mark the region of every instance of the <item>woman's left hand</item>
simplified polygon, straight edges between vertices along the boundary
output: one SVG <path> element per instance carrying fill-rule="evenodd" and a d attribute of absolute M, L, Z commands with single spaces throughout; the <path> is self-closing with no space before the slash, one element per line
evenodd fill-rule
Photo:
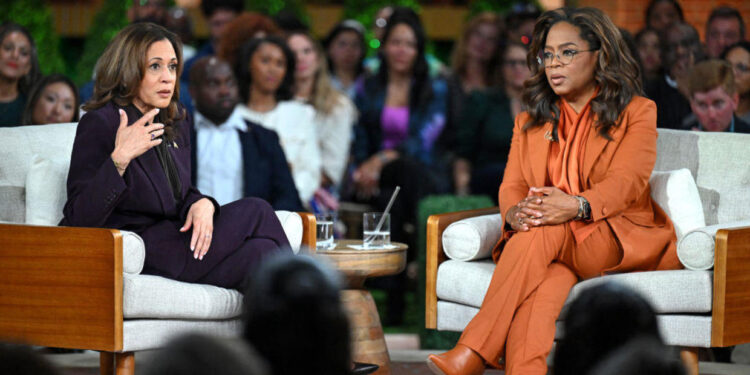
<path fill-rule="evenodd" d="M 182 233 L 188 231 L 192 225 L 193 230 L 190 244 L 190 248 L 193 252 L 194 258 L 202 260 L 205 255 L 208 251 L 211 244 L 213 229 L 213 216 L 215 209 L 213 204 L 208 198 L 202 198 L 191 205 L 184 225 L 180 230 Z"/>
<path fill-rule="evenodd" d="M 529 195 L 541 195 L 541 202 L 538 204 L 531 202 L 527 203 L 522 212 L 528 215 L 535 226 L 544 225 L 554 225 L 567 222 L 575 218 L 578 214 L 578 209 L 579 205 L 578 200 L 574 197 L 565 193 L 556 187 L 531 187 L 529 191 Z"/>

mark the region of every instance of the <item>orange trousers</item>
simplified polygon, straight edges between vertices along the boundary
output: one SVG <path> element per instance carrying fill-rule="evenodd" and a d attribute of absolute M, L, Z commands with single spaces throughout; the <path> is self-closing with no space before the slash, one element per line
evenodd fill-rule
<path fill-rule="evenodd" d="M 546 360 L 554 341 L 556 321 L 571 289 L 579 280 L 599 276 L 603 270 L 617 265 L 622 257 L 622 249 L 607 223 L 602 220 L 594 232 L 578 245 L 575 241 L 569 223 L 531 228 L 530 232 L 516 232 L 506 243 L 499 258 L 488 290 L 478 313 L 466 327 L 459 341 L 481 355 L 490 366 L 498 367 L 500 358 L 505 355 L 505 374 L 547 374 Z"/>

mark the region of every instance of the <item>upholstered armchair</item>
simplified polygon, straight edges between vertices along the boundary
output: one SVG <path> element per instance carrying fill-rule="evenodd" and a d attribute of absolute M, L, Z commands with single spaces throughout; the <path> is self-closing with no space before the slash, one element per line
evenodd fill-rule
<path fill-rule="evenodd" d="M 142 239 L 134 233 L 109 229 L 57 227 L 66 197 L 65 184 L 76 124 L 58 124 L 54 125 L 0 128 L 0 285 L 0 339 L 45 346 L 101 351 L 101 374 L 134 374 L 135 351 L 159 348 L 175 335 L 196 331 L 219 336 L 238 336 L 241 330 L 242 295 L 238 291 L 207 285 L 184 283 L 156 276 L 141 274 L 145 257 L 145 248 Z M 295 252 L 304 246 L 315 250 L 315 219 L 313 214 L 276 211 Z"/>
<path fill-rule="evenodd" d="M 674 221 L 678 238 L 678 255 L 686 269 L 609 275 L 580 282 L 571 291 L 568 301 L 572 300 L 583 288 L 609 280 L 622 283 L 638 291 L 650 301 L 657 312 L 661 333 L 667 344 L 682 348 L 682 358 L 688 366 L 691 374 L 698 374 L 698 348 L 723 347 L 750 342 L 750 135 L 738 134 L 689 132 L 659 129 L 657 162 L 651 180 L 651 195 Z M 426 328 L 461 332 L 481 306 L 495 266 L 489 257 L 491 249 L 499 238 L 502 221 L 497 207 L 429 216 L 427 227 L 426 292 Z M 559 329 L 565 322 L 558 322 Z M 563 330 L 558 329 L 558 338 Z"/>

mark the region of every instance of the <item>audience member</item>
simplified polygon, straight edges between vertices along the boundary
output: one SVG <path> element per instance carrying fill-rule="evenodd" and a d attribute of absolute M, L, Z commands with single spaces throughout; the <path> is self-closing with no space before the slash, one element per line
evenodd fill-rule
<path fill-rule="evenodd" d="M 270 375 L 269 367 L 253 348 L 245 342 L 237 339 L 220 338 L 198 333 L 189 333 L 172 339 L 161 349 L 157 350 L 153 356 L 144 366 L 144 375 L 200 375 L 211 374 L 234 375 Z"/>
<path fill-rule="evenodd" d="M 687 129 L 723 132 L 750 133 L 750 124 L 738 118 L 734 113 L 737 108 L 739 98 L 731 65 L 723 60 L 712 59 L 696 64 L 691 71 L 688 83 L 688 88 L 690 103 L 694 116 L 687 119 L 683 127 Z"/>
<path fill-rule="evenodd" d="M 528 46 L 520 42 L 509 41 L 503 50 L 502 70 L 503 86 L 484 92 L 474 92 L 467 98 L 466 109 L 460 118 L 457 134 L 456 150 L 458 157 L 453 166 L 455 190 L 459 194 L 485 194 L 497 201 L 497 192 L 501 182 L 508 156 L 513 132 L 514 119 L 522 112 L 521 98 L 525 81 L 530 75 L 527 60 Z"/>
<path fill-rule="evenodd" d="M 41 355 L 35 352 L 28 346 L 0 342 L 0 374 L 15 375 L 54 375 L 61 373 L 53 366 Z"/>
<path fill-rule="evenodd" d="M 68 78 L 63 75 L 57 74 L 53 74 L 40 79 L 34 86 L 29 93 L 29 99 L 26 105 L 22 118 L 23 125 L 36 125 L 77 122 L 79 117 L 79 100 L 77 90 L 75 84 Z"/>
<path fill-rule="evenodd" d="M 244 0 L 212 0 L 210 1 L 201 1 L 200 5 L 202 13 L 208 25 L 210 34 L 210 40 L 200 48 L 190 60 L 185 60 L 183 74 L 180 78 L 184 85 L 189 83 L 189 72 L 192 65 L 200 57 L 211 55 L 216 55 L 218 46 L 221 39 L 228 24 L 244 10 Z"/>
<path fill-rule="evenodd" d="M 27 29 L 15 23 L 5 23 L 0 26 L 0 127 L 22 125 L 22 116 L 30 90 L 40 75 L 40 70 L 35 43 Z"/>
<path fill-rule="evenodd" d="M 727 48 L 723 54 L 722 57 L 728 61 L 732 66 L 735 79 L 736 87 L 739 97 L 739 102 L 735 113 L 737 117 L 746 122 L 750 123 L 750 42 L 743 41 Z"/>
<path fill-rule="evenodd" d="M 662 35 L 674 24 L 684 22 L 684 16 L 682 8 L 677 0 L 651 0 L 647 7 L 645 14 L 646 28 L 650 28 L 655 30 Z"/>
<path fill-rule="evenodd" d="M 666 30 L 665 37 L 662 41 L 662 61 L 664 65 L 665 73 L 663 77 L 649 83 L 645 90 L 647 96 L 655 102 L 657 107 L 657 127 L 662 128 L 681 129 L 685 118 L 691 113 L 690 104 L 688 100 L 687 85 L 690 70 L 695 63 L 703 60 L 704 55 L 697 31 L 687 23 L 677 23 Z"/>
<path fill-rule="evenodd" d="M 67 183 L 67 200 L 60 225 L 69 226 L 127 229 L 137 233 L 144 241 L 146 254 L 143 273 L 183 281 L 214 285 L 226 288 L 239 288 L 252 265 L 263 261 L 268 255 L 286 250 L 289 243 L 280 222 L 269 204 L 259 199 L 242 199 L 220 207 L 212 198 L 201 193 L 191 184 L 190 135 L 191 116 L 179 105 L 177 88 L 179 75 L 182 69 L 180 46 L 177 36 L 160 26 L 150 23 L 125 26 L 111 41 L 97 62 L 94 96 L 84 107 L 87 112 L 78 124 L 70 161 Z"/>
<path fill-rule="evenodd" d="M 445 125 L 446 87 L 444 80 L 430 78 L 425 57 L 425 35 L 420 20 L 414 11 L 408 8 L 396 8 L 386 28 L 379 55 L 382 62 L 377 74 L 358 84 L 355 100 L 360 116 L 355 132 L 353 151 L 356 167 L 352 176 L 356 199 L 371 203 L 382 211 L 385 207 L 396 186 L 401 186 L 401 192 L 391 211 L 391 236 L 392 240 L 409 243 L 411 249 L 416 249 L 415 234 L 406 232 L 404 225 L 408 223 L 411 228 L 416 227 L 416 206 L 421 198 L 431 193 L 448 191 L 450 181 L 435 145 Z M 385 324 L 400 324 L 404 306 L 405 278 L 389 290 L 389 306 Z"/>
<path fill-rule="evenodd" d="M 665 345 L 655 338 L 646 336 L 632 339 L 618 348 L 612 351 L 612 353 L 596 364 L 588 374 L 591 375 L 687 375 L 685 368 L 679 359 L 675 358 Z"/>
<path fill-rule="evenodd" d="M 343 310 L 340 298 L 341 284 L 337 273 L 309 256 L 280 256 L 269 260 L 254 271 L 245 293 L 243 314 L 244 336 L 270 364 L 273 375 L 348 375 L 351 368 L 350 337 L 348 319 Z"/>
<path fill-rule="evenodd" d="M 553 371 L 554 375 L 574 375 L 587 374 L 594 366 L 631 339 L 638 337 L 647 337 L 662 342 L 657 323 L 655 312 L 648 302 L 638 293 L 620 284 L 609 282 L 585 289 L 567 306 L 567 310 L 563 314 L 564 335 L 555 348 Z"/>
<path fill-rule="evenodd" d="M 362 78 L 364 71 L 364 62 L 367 47 L 365 43 L 365 29 L 358 21 L 349 19 L 341 22 L 334 27 L 323 41 L 323 45 L 326 51 L 328 64 L 330 72 L 331 85 L 338 90 L 344 93 L 352 100 L 355 98 L 355 81 Z"/>
<path fill-rule="evenodd" d="M 712 10 L 710 15 L 706 24 L 705 37 L 706 52 L 709 58 L 715 59 L 720 57 L 725 48 L 740 41 L 745 40 L 745 24 L 741 14 L 734 8 L 726 6 L 721 6 Z"/>
<path fill-rule="evenodd" d="M 254 38 L 262 38 L 266 36 L 281 36 L 282 32 L 271 18 L 259 13 L 251 12 L 243 12 L 227 25 L 224 35 L 217 46 L 217 56 L 228 62 L 235 72 L 238 70 L 239 56 L 241 47 L 250 40 Z"/>
<path fill-rule="evenodd" d="M 308 32 L 293 32 L 287 38 L 288 44 L 296 56 L 295 85 L 294 89 L 296 99 L 311 105 L 315 110 L 315 126 L 319 143 L 321 163 L 321 190 L 317 193 L 326 196 L 330 193 L 337 194 L 345 173 L 348 161 L 352 134 L 352 128 L 357 117 L 356 110 L 351 100 L 332 86 L 329 78 L 327 63 L 322 47 Z M 327 199 L 320 199 L 319 203 L 327 206 L 330 202 L 336 205 L 335 200 L 332 196 Z M 334 211 L 337 207 L 325 207 Z"/>
<path fill-rule="evenodd" d="M 488 88 L 500 86 L 502 79 L 502 70 L 500 46 L 500 37 L 503 32 L 500 18 L 496 13 L 486 12 L 480 14 L 469 20 L 461 36 L 454 47 L 452 55 L 452 70 L 447 78 L 448 92 L 448 100 L 446 126 L 441 136 L 440 143 L 444 150 L 455 150 L 457 129 L 463 125 L 460 121 L 464 105 L 470 93 L 476 90 L 484 90 Z"/>
<path fill-rule="evenodd" d="M 538 17 L 541 15 L 541 10 L 535 5 L 529 2 L 521 1 L 514 4 L 505 16 L 505 28 L 506 34 L 504 39 L 510 42 L 519 42 L 526 45 L 530 44 L 532 39 L 534 26 Z"/>
<path fill-rule="evenodd" d="M 193 181 L 200 191 L 215 198 L 221 206 L 244 197 L 257 197 L 269 202 L 275 210 L 301 211 L 303 208 L 277 134 L 273 131 L 243 119 L 236 106 L 239 102 L 238 84 L 228 63 L 215 57 L 206 56 L 196 61 L 190 74 L 192 84 L 190 90 L 195 102 L 196 110 L 194 118 L 194 127 L 191 131 L 193 170 Z"/>
<path fill-rule="evenodd" d="M 236 72 L 239 83 L 240 95 L 245 103 L 238 105 L 243 118 L 277 132 L 302 203 L 308 205 L 315 192 L 319 188 L 321 181 L 321 161 L 314 121 L 315 111 L 312 107 L 299 101 L 292 100 L 295 68 L 295 56 L 282 39 L 274 36 L 253 39 L 244 45 L 240 52 Z"/>
<path fill-rule="evenodd" d="M 131 6 L 128 10 L 128 20 L 132 23 L 151 22 L 164 27 L 166 23 L 167 9 L 167 0 L 141 0 L 139 1 L 133 1 Z"/>
<path fill-rule="evenodd" d="M 635 41 L 642 68 L 642 72 L 644 85 L 648 85 L 649 83 L 658 79 L 662 79 L 664 73 L 662 69 L 661 50 L 661 46 L 659 33 L 655 29 L 644 28 L 635 35 Z"/>
<path fill-rule="evenodd" d="M 193 58 L 198 51 L 192 46 L 193 40 L 193 23 L 186 9 L 179 7 L 172 7 L 167 12 L 165 20 L 165 27 L 177 35 L 181 40 L 183 47 L 183 60 L 188 60 Z"/>
<path fill-rule="evenodd" d="M 297 13 L 294 12 L 289 9 L 282 9 L 273 15 L 273 20 L 278 27 L 282 30 L 283 34 L 287 35 L 294 32 L 309 32 L 309 26 L 304 22 L 300 18 Z"/>

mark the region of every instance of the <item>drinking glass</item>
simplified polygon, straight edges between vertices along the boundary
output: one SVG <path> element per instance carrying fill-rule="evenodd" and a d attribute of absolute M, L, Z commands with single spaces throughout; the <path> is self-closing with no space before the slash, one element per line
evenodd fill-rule
<path fill-rule="evenodd" d="M 316 220 L 316 250 L 328 250 L 334 247 L 333 227 L 334 219 L 332 214 L 328 213 L 315 214 Z"/>
<path fill-rule="evenodd" d="M 367 212 L 363 214 L 363 248 L 382 248 L 390 244 L 390 214 L 384 214 L 380 212 Z M 380 228 L 378 228 L 378 223 L 383 219 Z"/>

